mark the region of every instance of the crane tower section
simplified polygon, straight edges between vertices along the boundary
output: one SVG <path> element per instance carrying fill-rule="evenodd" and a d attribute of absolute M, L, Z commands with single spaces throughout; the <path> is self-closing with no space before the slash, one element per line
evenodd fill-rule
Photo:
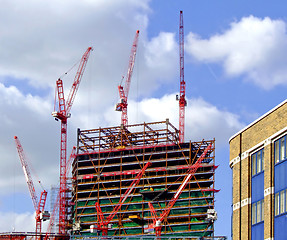
<path fill-rule="evenodd" d="M 183 14 L 181 10 L 180 12 L 180 16 L 179 35 L 179 45 L 180 65 L 180 87 L 179 106 L 179 140 L 181 143 L 184 142 L 185 119 L 185 108 L 187 104 L 185 97 L 185 90 L 186 86 L 184 78 L 184 33 L 183 18 Z"/>
<path fill-rule="evenodd" d="M 85 52 L 82 57 L 72 86 L 69 93 L 67 101 L 65 101 L 64 92 L 63 80 L 59 78 L 56 82 L 56 88 L 58 100 L 58 111 L 52 112 L 52 116 L 57 120 L 61 120 L 61 130 L 60 153 L 60 189 L 59 212 L 59 233 L 63 234 L 67 233 L 66 205 L 66 183 L 67 179 L 66 177 L 67 171 L 66 167 L 67 155 L 67 119 L 71 116 L 70 111 L 73 103 L 83 75 L 92 47 L 89 47 Z M 56 107 L 56 100 L 55 102 L 55 109 Z"/>

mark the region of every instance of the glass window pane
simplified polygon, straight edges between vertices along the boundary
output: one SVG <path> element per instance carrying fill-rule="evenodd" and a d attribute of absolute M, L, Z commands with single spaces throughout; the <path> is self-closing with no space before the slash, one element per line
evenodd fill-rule
<path fill-rule="evenodd" d="M 256 159 L 257 165 L 257 172 L 256 170 L 257 173 L 261 172 L 261 162 L 259 158 L 258 159 L 258 154 Z"/>
<path fill-rule="evenodd" d="M 280 214 L 285 212 L 285 191 L 284 190 L 280 192 Z"/>
<path fill-rule="evenodd" d="M 279 193 L 276 193 L 275 196 L 275 216 L 279 215 Z"/>
<path fill-rule="evenodd" d="M 261 221 L 264 221 L 264 200 L 265 199 L 261 200 Z"/>
<path fill-rule="evenodd" d="M 275 164 L 279 162 L 279 141 L 276 141 L 274 145 L 275 145 L 274 148 L 275 153 L 274 157 L 275 161 Z"/>
<path fill-rule="evenodd" d="M 254 153 L 252 156 L 252 176 L 256 174 L 256 156 Z"/>
<path fill-rule="evenodd" d="M 261 151 L 258 151 L 257 154 L 257 173 L 258 173 L 262 171 L 261 166 Z"/>
<path fill-rule="evenodd" d="M 285 158 L 285 138 L 284 136 L 281 140 L 281 142 L 280 146 L 281 144 L 280 149 L 281 147 L 280 156 L 280 160 L 284 160 Z"/>
<path fill-rule="evenodd" d="M 256 203 L 252 204 L 252 224 L 255 224 L 256 222 Z"/>
<path fill-rule="evenodd" d="M 261 206 L 260 201 L 258 201 L 257 204 L 256 209 L 257 207 L 256 211 L 257 209 L 257 220 L 256 218 L 257 222 L 260 222 L 261 218 L 261 209 L 260 204 Z"/>

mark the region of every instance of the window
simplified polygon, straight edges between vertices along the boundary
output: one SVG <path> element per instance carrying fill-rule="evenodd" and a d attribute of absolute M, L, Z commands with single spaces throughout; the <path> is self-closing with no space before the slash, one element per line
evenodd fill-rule
<path fill-rule="evenodd" d="M 286 189 L 284 190 L 283 190 L 279 192 L 275 193 L 275 216 L 286 213 L 287 212 L 286 210 L 287 198 L 286 200 L 287 189 Z"/>
<path fill-rule="evenodd" d="M 281 161 L 285 160 L 287 156 L 286 151 L 287 150 L 286 145 L 286 135 L 282 137 L 281 138 L 274 142 L 274 156 L 275 164 L 280 162 Z"/>
<path fill-rule="evenodd" d="M 256 202 L 252 204 L 252 225 L 253 225 L 260 222 L 264 221 L 264 201 L 263 199 L 261 200 Z"/>
<path fill-rule="evenodd" d="M 252 162 L 252 176 L 253 176 L 257 173 L 256 170 L 256 165 L 257 167 L 256 160 L 256 154 L 254 154 L 251 156 Z"/>
<path fill-rule="evenodd" d="M 279 215 L 279 193 L 276 193 L 275 196 L 275 216 Z"/>
<path fill-rule="evenodd" d="M 255 153 L 251 155 L 252 167 L 252 176 L 253 176 L 263 171 L 264 169 L 264 152 L 263 150 L 265 149 L 262 149 L 260 150 Z"/>
<path fill-rule="evenodd" d="M 285 211 L 285 190 L 284 190 L 280 192 L 280 214 L 284 213 Z"/>
<path fill-rule="evenodd" d="M 256 203 L 253 203 L 252 206 L 252 225 L 256 223 Z"/>

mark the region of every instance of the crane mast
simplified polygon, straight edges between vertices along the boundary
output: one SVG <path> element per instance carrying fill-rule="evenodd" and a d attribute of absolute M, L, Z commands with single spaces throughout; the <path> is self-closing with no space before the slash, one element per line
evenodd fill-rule
<path fill-rule="evenodd" d="M 45 212 L 44 209 L 46 201 L 47 195 L 47 193 L 44 189 L 41 193 L 39 202 L 38 200 L 33 182 L 30 171 L 24 151 L 20 141 L 17 136 L 14 136 L 14 138 L 19 157 L 26 180 L 30 194 L 36 214 L 35 218 L 36 220 L 36 239 L 39 240 L 41 239 L 41 234 L 42 222 L 50 218 L 49 213 Z"/>
<path fill-rule="evenodd" d="M 84 72 L 92 47 L 89 47 L 83 55 L 80 62 L 73 84 L 68 96 L 67 102 L 65 102 L 64 93 L 63 81 L 59 78 L 56 82 L 56 87 L 58 98 L 58 111 L 52 112 L 52 116 L 61 121 L 61 132 L 60 153 L 60 189 L 59 212 L 59 233 L 63 234 L 66 233 L 66 176 L 67 168 L 66 170 L 67 142 L 67 119 L 71 116 L 70 111 L 76 94 Z"/>
<path fill-rule="evenodd" d="M 185 118 L 185 108 L 187 104 L 185 97 L 185 88 L 186 86 L 184 78 L 184 35 L 183 18 L 183 14 L 181 10 L 180 12 L 180 16 L 179 35 L 179 45 L 180 65 L 180 87 L 179 106 L 179 142 L 182 143 L 184 142 Z"/>
<path fill-rule="evenodd" d="M 121 197 L 119 201 L 119 202 L 114 209 L 107 218 L 106 220 L 104 217 L 102 211 L 98 202 L 96 202 L 95 206 L 96 208 L 98 220 L 98 224 L 97 228 L 98 230 L 102 230 L 102 235 L 107 235 L 108 229 L 108 225 L 110 222 L 118 212 L 120 209 L 122 205 L 128 197 L 132 191 L 138 184 L 140 182 L 141 178 L 146 170 L 151 164 L 150 162 L 147 162 L 140 172 L 138 173 L 136 177 L 130 185 L 129 187 L 126 191 Z"/>
<path fill-rule="evenodd" d="M 211 144 L 207 146 L 207 147 L 195 163 L 196 164 L 191 165 L 188 170 L 185 177 L 182 182 L 177 191 L 169 202 L 167 206 L 163 212 L 161 213 L 159 217 L 158 217 L 154 208 L 151 202 L 148 202 L 149 207 L 153 218 L 153 224 L 148 228 L 154 228 L 156 233 L 156 237 L 161 235 L 161 230 L 162 226 L 161 224 L 164 219 L 168 216 L 172 208 L 178 199 L 180 195 L 188 183 L 192 176 L 194 176 L 194 175 L 197 170 L 197 169 L 201 167 L 201 163 L 212 146 L 212 144 Z"/>
<path fill-rule="evenodd" d="M 50 236 L 52 228 L 53 227 L 56 215 L 56 211 L 57 211 L 59 207 L 60 197 L 60 189 L 57 194 L 57 197 L 55 202 L 51 211 L 50 221 L 48 226 L 44 240 L 48 240 Z M 67 175 L 72 164 L 72 163 L 76 157 L 76 147 L 73 147 L 72 151 L 68 160 L 67 163 L 66 168 L 67 166 L 66 178 L 69 176 Z"/>
<path fill-rule="evenodd" d="M 128 103 L 127 101 L 130 87 L 131 79 L 133 71 L 135 60 L 138 42 L 139 30 L 137 30 L 136 33 L 132 47 L 129 60 L 128 71 L 126 76 L 125 85 L 123 88 L 122 84 L 118 86 L 119 93 L 120 97 L 120 103 L 118 103 L 116 107 L 116 111 L 120 111 L 122 112 L 121 119 L 121 124 L 124 124 L 122 125 L 127 126 L 128 124 L 127 107 Z"/>

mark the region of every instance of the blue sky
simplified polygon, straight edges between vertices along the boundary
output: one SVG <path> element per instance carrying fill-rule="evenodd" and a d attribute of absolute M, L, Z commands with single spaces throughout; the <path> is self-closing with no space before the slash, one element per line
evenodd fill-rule
<path fill-rule="evenodd" d="M 287 73 L 286 67 L 287 61 L 286 4 L 283 0 L 275 1 L 233 1 L 221 0 L 217 1 L 171 0 L 84 0 L 79 2 L 75 0 L 49 1 L 40 0 L 14 1 L 2 0 L 0 12 L 0 106 L 2 132 L 0 138 L 1 159 L 0 164 L 0 231 L 30 231 L 34 230 L 33 208 L 13 139 L 14 135 L 18 136 L 33 166 L 45 188 L 49 189 L 51 185 L 56 185 L 59 173 L 59 155 L 60 125 L 50 116 L 54 106 L 55 81 L 76 63 L 89 46 L 94 47 L 71 112 L 72 116 L 68 124 L 69 152 L 76 143 L 76 128 L 82 129 L 112 126 L 120 124 L 120 114 L 114 111 L 114 107 L 118 100 L 117 86 L 126 70 L 131 46 L 136 30 L 140 30 L 138 50 L 129 98 L 128 114 L 130 123 L 161 121 L 169 117 L 174 126 L 178 126 L 178 104 L 174 99 L 179 90 L 179 72 L 178 39 L 179 11 L 183 10 L 185 39 L 185 74 L 187 102 L 185 140 L 216 139 L 216 162 L 219 166 L 216 176 L 216 188 L 221 190 L 216 196 L 216 208 L 219 217 L 216 224 L 216 235 L 231 235 L 232 173 L 229 167 L 229 138 L 238 131 L 286 99 Z M 75 72 L 75 68 L 63 79 L 66 96 L 72 83 Z"/>

